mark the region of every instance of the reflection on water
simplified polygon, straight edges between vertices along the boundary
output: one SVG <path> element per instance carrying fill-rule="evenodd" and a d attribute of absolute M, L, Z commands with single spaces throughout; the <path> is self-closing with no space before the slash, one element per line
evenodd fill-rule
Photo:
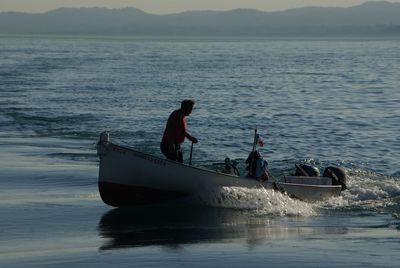
<path fill-rule="evenodd" d="M 167 205 L 150 205 L 127 208 L 119 208 L 111 210 L 103 215 L 98 225 L 99 235 L 107 240 L 99 249 L 104 250 L 132 247 L 157 246 L 165 246 L 169 248 L 178 248 L 182 245 L 202 243 L 244 243 L 253 248 L 267 240 L 282 239 L 312 235 L 329 234 L 342 234 L 347 232 L 346 228 L 338 227 L 307 227 L 307 219 L 282 217 L 271 218 L 252 215 L 249 211 L 199 206 L 169 204 Z"/>

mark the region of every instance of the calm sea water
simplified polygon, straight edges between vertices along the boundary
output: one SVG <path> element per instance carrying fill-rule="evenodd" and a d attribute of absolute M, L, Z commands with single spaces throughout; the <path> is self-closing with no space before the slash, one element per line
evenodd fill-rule
<path fill-rule="evenodd" d="M 400 263 L 400 69 L 400 40 L 185 40 L 24 37 L 1 36 L 0 44 L 0 267 L 171 267 L 201 266 L 206 267 L 321 267 L 398 267 Z M 227 157 L 243 161 L 251 149 L 253 129 L 257 127 L 266 144 L 260 151 L 268 160 L 271 171 L 276 177 L 292 172 L 295 163 L 307 162 L 322 168 L 327 165 L 343 166 L 349 175 L 348 188 L 340 198 L 312 204 L 295 200 L 271 191 L 228 188 L 200 194 L 195 200 L 167 204 L 114 209 L 102 203 L 97 190 L 98 161 L 95 152 L 95 144 L 100 132 L 109 130 L 112 140 L 160 156 L 159 144 L 167 117 L 183 98 L 194 98 L 197 104 L 189 120 L 189 129 L 200 141 L 194 146 L 193 161 L 198 166 L 211 166 Z M 184 147 L 187 159 L 189 146 L 187 142 Z"/>

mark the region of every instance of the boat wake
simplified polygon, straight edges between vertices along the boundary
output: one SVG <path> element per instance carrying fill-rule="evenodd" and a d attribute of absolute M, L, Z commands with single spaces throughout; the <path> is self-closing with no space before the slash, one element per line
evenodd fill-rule
<path fill-rule="evenodd" d="M 247 210 L 251 213 L 258 215 L 292 216 L 311 216 L 316 214 L 316 213 L 311 204 L 298 200 L 293 199 L 282 193 L 269 189 L 260 188 L 254 189 L 239 187 L 223 187 L 211 190 L 200 194 L 194 197 L 194 201 L 199 203 L 216 207 L 230 208 L 234 209 Z"/>
<path fill-rule="evenodd" d="M 391 204 L 395 205 L 398 201 L 400 194 L 400 179 L 396 177 L 392 177 L 364 170 L 354 169 L 347 169 L 349 176 L 348 185 L 348 189 L 342 192 L 341 196 L 318 202 L 309 203 L 294 199 L 274 190 L 261 188 L 253 189 L 238 187 L 223 187 L 203 192 L 193 198 L 196 203 L 218 207 L 246 210 L 255 215 L 288 216 L 313 216 L 333 210 L 373 210 L 387 209 Z"/>
<path fill-rule="evenodd" d="M 392 198 L 400 195 L 400 182 L 399 178 L 389 176 L 363 170 L 350 170 L 350 179 L 349 190 L 344 193 L 346 198 L 350 200 L 357 201 L 379 200 L 382 199 Z"/>
<path fill-rule="evenodd" d="M 375 211 L 397 215 L 398 211 L 398 206 L 400 199 L 400 178 L 386 175 L 361 169 L 347 169 L 346 172 L 348 175 L 348 189 L 342 192 L 340 197 L 333 198 L 325 202 L 321 202 L 314 204 L 323 210 L 330 209 L 328 210 L 335 209 L 341 211 L 358 211 L 361 213 L 365 213 L 369 211 Z"/>

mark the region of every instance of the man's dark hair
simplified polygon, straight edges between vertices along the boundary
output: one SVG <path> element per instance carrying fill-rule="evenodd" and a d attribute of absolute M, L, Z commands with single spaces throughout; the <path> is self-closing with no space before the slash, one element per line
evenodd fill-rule
<path fill-rule="evenodd" d="M 187 100 L 183 100 L 181 103 L 181 109 L 186 110 L 192 109 L 195 103 L 194 100 L 185 99 Z"/>

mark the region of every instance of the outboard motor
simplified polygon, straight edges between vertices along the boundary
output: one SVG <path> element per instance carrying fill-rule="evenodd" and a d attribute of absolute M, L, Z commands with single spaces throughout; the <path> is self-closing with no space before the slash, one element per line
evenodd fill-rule
<path fill-rule="evenodd" d="M 341 185 L 342 187 L 342 191 L 346 189 L 347 189 L 346 181 L 347 179 L 344 169 L 337 167 L 326 167 L 323 174 L 323 177 L 327 177 L 332 178 L 332 185 Z"/>
<path fill-rule="evenodd" d="M 294 176 L 301 176 L 314 177 L 318 177 L 320 176 L 320 172 L 318 168 L 314 166 L 307 164 L 303 164 L 297 165 L 296 163 L 296 171 Z"/>

